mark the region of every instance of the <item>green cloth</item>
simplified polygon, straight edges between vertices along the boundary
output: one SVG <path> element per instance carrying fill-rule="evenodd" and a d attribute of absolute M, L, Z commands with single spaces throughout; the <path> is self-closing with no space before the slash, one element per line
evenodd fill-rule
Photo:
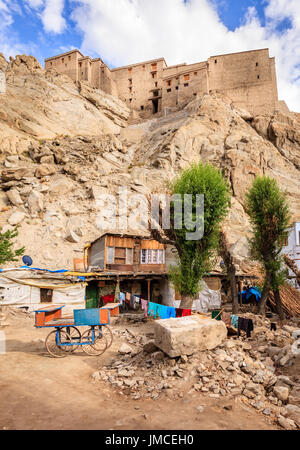
<path fill-rule="evenodd" d="M 212 313 L 212 319 L 213 319 L 219 314 L 219 316 L 215 319 L 217 320 L 221 320 L 221 314 L 218 313 L 220 313 L 221 310 L 213 310 Z"/>

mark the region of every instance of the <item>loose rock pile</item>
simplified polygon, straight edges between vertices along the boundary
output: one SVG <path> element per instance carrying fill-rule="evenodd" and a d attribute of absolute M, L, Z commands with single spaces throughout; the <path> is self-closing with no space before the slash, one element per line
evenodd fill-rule
<path fill-rule="evenodd" d="M 279 329 L 271 335 L 268 319 L 264 322 L 258 316 L 255 320 L 257 324 L 254 335 L 251 339 L 237 338 L 228 339 L 225 343 L 210 351 L 196 352 L 192 356 L 183 355 L 178 358 L 170 358 L 156 347 L 153 340 L 146 336 L 131 332 L 118 330 L 113 331 L 124 341 L 119 350 L 119 356 L 93 374 L 93 379 L 107 382 L 122 395 L 129 395 L 133 400 L 144 399 L 152 399 L 156 400 L 165 396 L 176 399 L 197 393 L 213 398 L 237 398 L 274 420 L 282 427 L 288 429 L 295 429 L 300 426 L 300 389 L 297 376 L 290 377 L 278 374 L 279 368 L 288 367 L 295 363 L 297 357 L 290 350 L 293 339 L 291 333 L 295 331 L 295 327 Z"/>

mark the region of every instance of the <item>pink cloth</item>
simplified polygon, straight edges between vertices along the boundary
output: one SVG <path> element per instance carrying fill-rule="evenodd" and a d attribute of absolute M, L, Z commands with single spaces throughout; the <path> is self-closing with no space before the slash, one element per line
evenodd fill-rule
<path fill-rule="evenodd" d="M 144 317 L 148 317 L 148 302 L 147 300 L 141 299 L 141 304 L 142 308 L 144 311 Z"/>

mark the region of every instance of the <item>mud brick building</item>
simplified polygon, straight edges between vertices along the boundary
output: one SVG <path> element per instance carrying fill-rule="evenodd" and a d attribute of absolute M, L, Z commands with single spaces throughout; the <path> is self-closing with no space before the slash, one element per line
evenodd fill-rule
<path fill-rule="evenodd" d="M 246 109 L 255 114 L 261 114 L 278 110 L 288 111 L 286 104 L 278 99 L 275 58 L 269 56 L 269 48 L 214 56 L 205 61 L 192 64 L 181 64 L 168 66 L 164 58 L 155 59 L 117 68 L 110 69 L 100 58 L 92 59 L 88 56 L 84 56 L 79 50 L 75 49 L 69 52 L 52 57 L 45 60 L 45 70 L 55 68 L 58 72 L 66 74 L 76 81 L 86 80 L 94 87 L 102 90 L 121 99 L 132 109 L 140 112 L 142 117 L 146 117 L 164 110 L 166 108 L 175 108 L 186 103 L 198 94 L 211 93 L 217 91 L 226 95 L 231 99 L 235 105 Z"/>

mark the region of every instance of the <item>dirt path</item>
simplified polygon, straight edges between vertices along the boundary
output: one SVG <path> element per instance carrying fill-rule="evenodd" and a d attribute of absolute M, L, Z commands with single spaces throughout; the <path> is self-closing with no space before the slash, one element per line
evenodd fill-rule
<path fill-rule="evenodd" d="M 0 355 L 0 429 L 112 429 L 116 430 L 127 429 L 150 429 L 155 430 L 174 429 L 272 429 L 276 428 L 267 418 L 235 400 L 206 399 L 198 393 L 187 395 L 176 401 L 168 398 L 155 400 L 149 399 L 133 400 L 117 393 L 105 382 L 91 382 L 91 374 L 116 354 L 118 346 L 117 342 L 103 357 L 90 357 L 79 351 L 63 359 L 55 359 L 48 356 L 44 349 L 43 341 L 49 331 L 44 329 L 37 330 L 33 326 L 33 319 L 28 317 L 14 321 L 15 327 L 10 326 L 5 329 L 6 337 L 6 355 Z M 198 412 L 196 406 L 205 405 L 202 413 Z"/>

